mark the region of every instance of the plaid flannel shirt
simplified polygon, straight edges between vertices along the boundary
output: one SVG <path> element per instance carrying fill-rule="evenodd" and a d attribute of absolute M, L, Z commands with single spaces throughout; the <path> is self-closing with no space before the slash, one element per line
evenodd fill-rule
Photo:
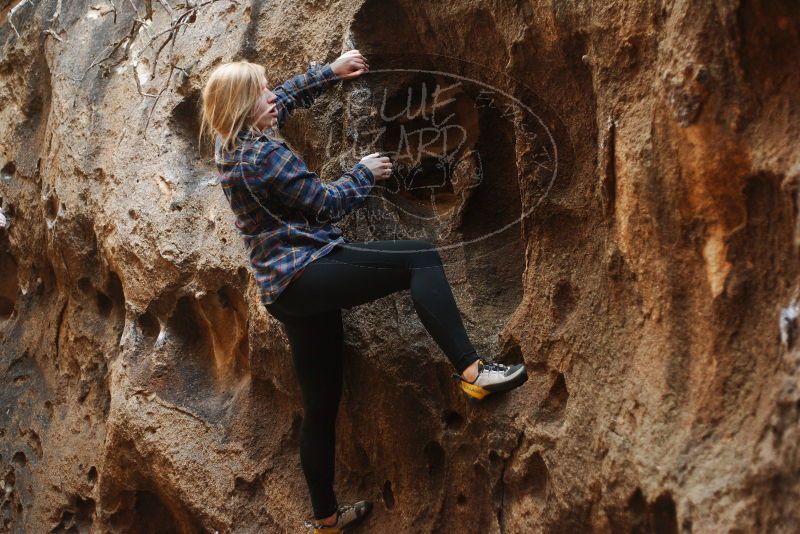
<path fill-rule="evenodd" d="M 234 224 L 242 237 L 260 290 L 261 303 L 271 304 L 307 264 L 331 251 L 336 245 L 345 241 L 340 228 L 333 224 L 360 205 L 374 186 L 374 176 L 366 165 L 359 163 L 335 181 L 324 184 L 284 142 L 243 129 L 239 134 L 236 148 L 230 151 L 222 151 L 220 136 L 215 140 L 215 161 L 223 190 L 235 216 Z M 307 72 L 293 77 L 272 90 L 277 95 L 278 128 L 282 127 L 293 108 L 306 108 L 330 85 L 338 80 L 329 65 L 312 64 Z"/>

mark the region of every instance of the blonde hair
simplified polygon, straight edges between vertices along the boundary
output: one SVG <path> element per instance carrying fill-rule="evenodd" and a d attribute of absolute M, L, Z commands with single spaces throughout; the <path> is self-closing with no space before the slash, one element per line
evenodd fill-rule
<path fill-rule="evenodd" d="M 249 116 L 262 92 L 261 82 L 266 80 L 265 68 L 261 65 L 242 60 L 219 65 L 211 74 L 202 91 L 202 106 L 200 130 L 197 143 L 202 146 L 203 135 L 207 135 L 212 139 L 215 132 L 222 138 L 222 150 L 230 151 L 236 148 L 238 134 L 245 126 L 255 128 L 249 124 Z"/>

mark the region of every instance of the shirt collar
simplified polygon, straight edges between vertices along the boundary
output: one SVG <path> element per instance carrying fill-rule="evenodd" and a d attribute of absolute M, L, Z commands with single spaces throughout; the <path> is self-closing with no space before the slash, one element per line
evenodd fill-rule
<path fill-rule="evenodd" d="M 252 130 L 251 130 L 249 126 L 245 126 L 237 133 L 237 138 L 243 139 L 247 139 L 270 138 L 274 133 L 274 128 L 269 128 L 267 129 L 260 135 Z"/>
<path fill-rule="evenodd" d="M 275 132 L 274 128 L 270 128 L 264 131 L 263 134 L 259 135 L 248 127 L 243 127 L 238 133 L 236 137 L 241 141 L 246 143 L 251 142 L 257 139 L 267 140 L 268 139 L 280 142 L 280 140 L 274 137 Z M 242 149 L 242 145 L 240 145 L 231 152 L 229 152 L 222 150 L 222 138 L 218 135 L 215 140 L 215 161 L 218 163 L 223 163 L 230 159 L 231 155 L 239 153 Z"/>

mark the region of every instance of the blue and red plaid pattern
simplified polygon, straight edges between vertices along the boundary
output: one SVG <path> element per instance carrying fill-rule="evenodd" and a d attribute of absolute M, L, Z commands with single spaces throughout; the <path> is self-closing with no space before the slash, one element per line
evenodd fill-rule
<path fill-rule="evenodd" d="M 273 302 L 305 265 L 331 251 L 337 244 L 345 241 L 341 229 L 333 224 L 360 205 L 374 186 L 374 176 L 366 165 L 359 163 L 334 182 L 323 183 L 283 141 L 269 137 L 268 132 L 260 135 L 244 128 L 237 136 L 238 142 L 235 149 L 228 151 L 221 150 L 221 138 L 217 136 L 215 144 L 215 161 L 223 190 L 235 216 L 235 226 L 242 237 L 260 290 L 261 302 L 265 305 Z M 306 73 L 295 76 L 272 90 L 277 95 L 278 128 L 282 127 L 293 109 L 309 107 L 327 86 L 338 80 L 329 65 L 312 64 Z"/>

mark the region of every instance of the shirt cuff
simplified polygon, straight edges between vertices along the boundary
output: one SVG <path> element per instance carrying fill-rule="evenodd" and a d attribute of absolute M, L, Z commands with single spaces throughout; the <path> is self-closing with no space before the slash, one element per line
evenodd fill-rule
<path fill-rule="evenodd" d="M 370 182 L 374 184 L 375 180 L 374 176 L 371 170 L 365 164 L 358 162 L 353 168 L 353 172 L 357 172 L 364 175 Z"/>
<path fill-rule="evenodd" d="M 327 80 L 331 80 L 331 81 L 336 79 L 336 76 L 331 66 L 331 64 L 326 64 L 323 68 L 321 72 L 322 76 L 323 79 Z"/>

